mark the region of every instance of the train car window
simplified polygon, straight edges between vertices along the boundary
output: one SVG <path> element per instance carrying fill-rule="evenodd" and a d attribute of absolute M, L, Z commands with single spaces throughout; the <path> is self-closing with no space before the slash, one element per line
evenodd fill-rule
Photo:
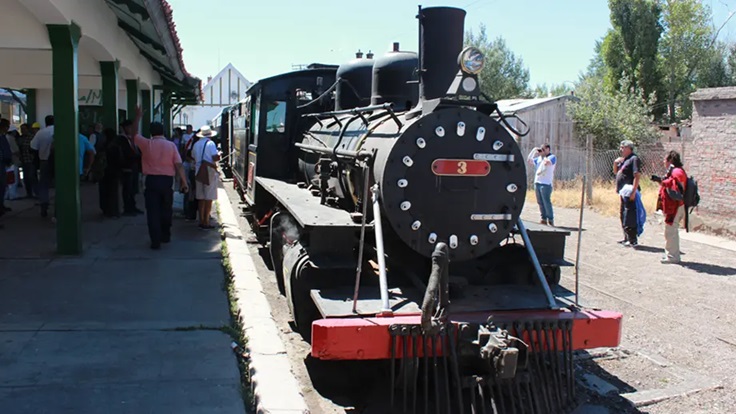
<path fill-rule="evenodd" d="M 259 134 L 260 118 L 260 112 L 261 114 L 260 105 L 260 96 L 254 101 L 250 101 L 252 105 L 250 114 L 251 118 L 251 125 L 252 140 L 251 144 L 258 145 Z"/>
<path fill-rule="evenodd" d="M 285 131 L 286 109 L 286 102 L 282 101 L 275 101 L 268 103 L 266 118 L 266 132 L 271 132 L 282 133 Z"/>

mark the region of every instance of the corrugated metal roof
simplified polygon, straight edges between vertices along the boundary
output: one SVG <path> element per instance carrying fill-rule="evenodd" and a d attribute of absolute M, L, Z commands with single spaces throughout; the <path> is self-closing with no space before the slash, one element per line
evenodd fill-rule
<path fill-rule="evenodd" d="M 552 102 L 569 99 L 573 97 L 572 95 L 561 95 L 559 96 L 543 98 L 523 99 L 508 99 L 496 101 L 499 109 L 502 113 L 510 113 L 519 112 Z"/>

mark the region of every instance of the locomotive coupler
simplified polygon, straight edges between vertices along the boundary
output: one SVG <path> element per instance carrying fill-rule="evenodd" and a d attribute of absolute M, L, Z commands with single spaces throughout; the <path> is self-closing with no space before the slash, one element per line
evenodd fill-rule
<path fill-rule="evenodd" d="M 509 335 L 508 331 L 500 329 L 492 325 L 485 326 L 480 324 L 477 334 L 477 339 L 471 343 L 478 347 L 479 356 L 483 362 L 483 368 L 491 375 L 498 379 L 510 379 L 515 377 L 517 372 L 517 368 L 525 368 L 527 363 L 527 357 L 528 353 L 527 346 L 524 342 L 519 339 Z"/>

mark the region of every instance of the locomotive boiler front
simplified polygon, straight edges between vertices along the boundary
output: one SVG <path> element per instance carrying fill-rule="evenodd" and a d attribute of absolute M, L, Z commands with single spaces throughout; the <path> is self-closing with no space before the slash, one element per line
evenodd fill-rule
<path fill-rule="evenodd" d="M 405 126 L 397 139 L 386 138 L 396 131 L 396 126 L 388 122 L 384 123 L 365 139 L 362 149 L 377 150 L 373 168 L 375 182 L 379 184 L 383 213 L 396 233 L 406 245 L 426 257 L 430 257 L 437 242 L 445 242 L 450 248 L 450 258 L 455 261 L 463 261 L 483 256 L 497 246 L 511 231 L 523 208 L 527 189 L 525 168 L 520 149 L 511 135 L 495 120 L 480 112 L 465 107 L 450 107 L 432 112 Z"/>

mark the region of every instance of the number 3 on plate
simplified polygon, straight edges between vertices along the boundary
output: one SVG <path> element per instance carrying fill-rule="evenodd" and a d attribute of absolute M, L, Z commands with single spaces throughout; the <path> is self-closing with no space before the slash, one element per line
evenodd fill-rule
<path fill-rule="evenodd" d="M 461 161 L 457 163 L 458 167 L 457 172 L 460 174 L 466 174 L 467 172 L 467 162 L 463 161 Z"/>

